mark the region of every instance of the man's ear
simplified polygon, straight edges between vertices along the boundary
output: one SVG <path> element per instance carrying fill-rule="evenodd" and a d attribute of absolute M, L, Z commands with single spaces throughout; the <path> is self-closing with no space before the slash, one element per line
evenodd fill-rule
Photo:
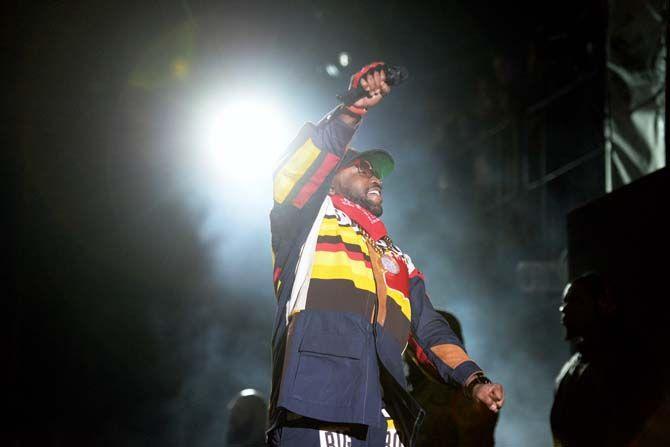
<path fill-rule="evenodd" d="M 337 172 L 331 181 L 329 188 L 329 194 L 331 195 L 336 193 L 336 191 L 335 184 L 340 173 L 341 172 Z"/>

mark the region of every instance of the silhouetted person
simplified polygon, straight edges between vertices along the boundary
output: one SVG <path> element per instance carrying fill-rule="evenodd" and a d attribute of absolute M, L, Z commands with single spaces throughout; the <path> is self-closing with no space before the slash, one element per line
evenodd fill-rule
<path fill-rule="evenodd" d="M 409 369 L 408 380 L 412 388 L 412 394 L 424 409 L 426 414 L 420 430 L 417 442 L 418 446 L 479 447 L 494 446 L 494 432 L 499 414 L 490 412 L 485 406 L 475 402 L 464 394 L 461 388 L 452 383 L 444 382 L 434 374 L 419 367 L 415 358 L 410 357 L 407 362 Z M 437 310 L 446 320 L 454 332 L 464 345 L 461 326 L 459 321 L 453 314 L 441 310 Z"/>
<path fill-rule="evenodd" d="M 557 387 L 551 413 L 551 425 L 555 446 L 627 446 L 641 429 L 655 399 L 652 395 L 661 391 L 654 386 L 653 371 L 645 369 L 645 358 L 639 358 L 639 345 L 633 340 L 635 335 L 623 330 L 617 306 L 601 276 L 595 273 L 589 273 L 569 283 L 564 292 L 564 302 L 560 309 L 566 332 L 566 339 L 574 343 L 577 351 L 563 367 L 557 378 Z"/>
<path fill-rule="evenodd" d="M 265 445 L 265 429 L 267 422 L 267 403 L 257 390 L 251 389 L 246 389 L 241 391 L 235 399 L 233 399 L 229 405 L 229 420 L 227 436 L 227 447 L 259 447 Z"/>

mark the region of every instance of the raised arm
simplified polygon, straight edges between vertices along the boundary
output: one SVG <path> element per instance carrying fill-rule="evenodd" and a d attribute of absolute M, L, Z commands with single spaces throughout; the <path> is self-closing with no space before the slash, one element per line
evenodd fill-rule
<path fill-rule="evenodd" d="M 373 63 L 363 68 L 351 78 L 349 88 L 353 89 L 360 86 L 368 92 L 368 96 L 360 99 L 350 106 L 339 106 L 327 115 L 316 125 L 306 124 L 291 145 L 275 171 L 273 188 L 275 206 L 288 204 L 297 208 L 303 208 L 335 169 L 348 148 L 349 143 L 362 119 L 369 109 L 378 105 L 391 90 L 385 81 L 385 73 L 381 68 L 383 63 Z"/>
<path fill-rule="evenodd" d="M 369 94 L 348 107 L 339 106 L 328 114 L 316 125 L 309 123 L 304 126 L 290 145 L 284 157 L 280 161 L 274 173 L 273 184 L 273 195 L 274 203 L 270 215 L 272 239 L 272 249 L 275 262 L 274 271 L 275 290 L 277 293 L 280 276 L 293 247 L 293 240 L 305 230 L 304 223 L 311 225 L 313 220 L 307 217 L 315 215 L 328 192 L 328 188 L 339 165 L 348 148 L 350 142 L 363 117 L 369 109 L 378 105 L 391 90 L 386 83 L 381 63 L 373 63 L 363 68 L 351 78 L 349 88 L 356 88 L 360 85 Z"/>

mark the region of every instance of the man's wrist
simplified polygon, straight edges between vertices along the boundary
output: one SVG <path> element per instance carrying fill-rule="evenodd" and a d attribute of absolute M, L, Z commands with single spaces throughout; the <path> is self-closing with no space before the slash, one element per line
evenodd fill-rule
<path fill-rule="evenodd" d="M 345 111 L 345 113 L 360 117 L 362 118 L 368 111 L 368 109 L 364 107 L 358 107 L 352 104 L 353 105 L 345 106 L 343 107 L 343 111 Z"/>
<path fill-rule="evenodd" d="M 335 114 L 337 118 L 346 123 L 354 126 L 359 124 L 362 119 L 363 115 L 355 112 L 350 109 L 351 106 L 347 107 L 348 106 L 341 105 L 335 110 Z"/>

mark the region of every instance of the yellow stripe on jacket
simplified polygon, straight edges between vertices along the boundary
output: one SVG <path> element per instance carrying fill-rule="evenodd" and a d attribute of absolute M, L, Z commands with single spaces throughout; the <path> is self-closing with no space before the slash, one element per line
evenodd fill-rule
<path fill-rule="evenodd" d="M 304 175 L 318 157 L 321 151 L 313 142 L 310 137 L 304 145 L 299 148 L 281 168 L 274 177 L 274 200 L 278 203 L 282 204 L 298 182 Z"/>

